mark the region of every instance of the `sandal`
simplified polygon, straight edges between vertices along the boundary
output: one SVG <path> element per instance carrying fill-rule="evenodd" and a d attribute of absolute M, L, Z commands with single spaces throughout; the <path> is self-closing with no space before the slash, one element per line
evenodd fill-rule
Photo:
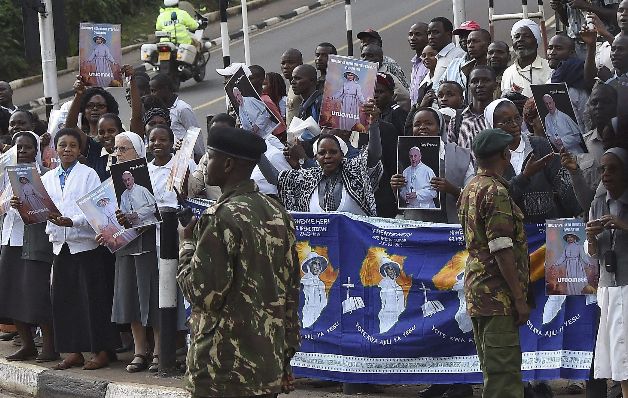
<path fill-rule="evenodd" d="M 142 362 L 132 362 L 127 365 L 126 370 L 126 371 L 130 373 L 134 373 L 142 371 L 147 369 L 148 365 L 148 363 L 146 355 L 140 354 L 136 354 L 135 353 L 134 358 L 140 358 Z"/>
<path fill-rule="evenodd" d="M 80 367 L 84 365 L 84 359 L 83 359 L 79 361 L 73 361 L 69 358 L 66 358 L 61 362 L 53 367 L 51 368 L 54 370 L 66 370 L 75 367 Z"/>
<path fill-rule="evenodd" d="M 84 370 L 95 370 L 103 368 L 109 365 L 109 358 L 107 352 L 101 352 L 93 356 L 90 360 L 85 363 Z"/>
<path fill-rule="evenodd" d="M 159 362 L 158 355 L 153 355 L 152 361 L 148 369 L 149 372 L 154 373 L 158 372 L 159 368 Z"/>
<path fill-rule="evenodd" d="M 42 353 L 35 358 L 36 363 L 41 363 L 54 361 L 59 359 L 60 355 L 59 354 L 55 352 L 51 353 L 46 353 L 42 351 Z"/>
<path fill-rule="evenodd" d="M 36 358 L 38 354 L 38 352 L 36 348 L 31 349 L 33 350 L 27 350 L 21 349 L 5 358 L 8 361 L 26 361 L 31 360 Z"/>

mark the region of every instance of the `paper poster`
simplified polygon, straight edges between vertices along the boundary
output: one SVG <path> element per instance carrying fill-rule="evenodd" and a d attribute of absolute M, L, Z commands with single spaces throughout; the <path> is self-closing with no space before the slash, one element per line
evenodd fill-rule
<path fill-rule="evenodd" d="M 7 213 L 10 207 L 10 200 L 13 195 L 13 192 L 11 187 L 10 184 L 6 184 L 0 194 L 0 216 L 1 216 Z"/>
<path fill-rule="evenodd" d="M 252 85 L 249 79 L 242 68 L 239 68 L 225 85 L 225 92 L 239 119 L 243 129 L 249 130 L 263 138 L 272 133 L 279 125 L 279 121 L 266 106 Z"/>
<path fill-rule="evenodd" d="M 105 246 L 113 253 L 125 246 L 136 238 L 139 234 L 138 229 L 126 229 L 118 223 L 115 214 L 118 209 L 115 191 L 113 182 L 110 178 L 105 181 L 97 188 L 76 201 L 77 204 L 96 233 L 102 235 L 105 241 Z"/>
<path fill-rule="evenodd" d="M 79 51 L 80 75 L 84 77 L 88 86 L 109 87 L 122 87 L 123 81 L 121 67 L 121 25 L 111 24 L 81 23 L 79 35 Z"/>
<path fill-rule="evenodd" d="M 368 98 L 373 98 L 376 78 L 378 67 L 376 63 L 354 59 L 355 58 L 333 55 L 329 55 L 327 72 L 325 82 L 319 122 L 320 127 L 350 131 L 367 132 L 369 124 L 368 118 L 361 108 Z"/>
<path fill-rule="evenodd" d="M 598 279 L 598 266 L 597 261 L 586 254 L 584 248 L 586 237 L 585 229 L 586 223 L 580 219 L 556 219 L 546 221 L 546 256 L 545 267 L 546 295 L 573 295 L 596 294 Z"/>
<path fill-rule="evenodd" d="M 54 142 L 55 137 L 58 131 L 65 127 L 65 122 L 69 111 L 59 110 L 52 110 L 49 117 L 47 133 L 50 135 L 50 144 L 44 148 L 42 152 L 42 162 L 44 166 L 50 169 L 54 169 L 59 165 L 59 161 Z"/>
<path fill-rule="evenodd" d="M 559 152 L 563 148 L 569 153 L 574 154 L 587 153 L 588 151 L 582 135 L 582 130 L 578 124 L 566 84 L 567 83 L 554 83 L 539 85 L 532 85 L 531 88 L 538 113 L 546 135 L 555 152 Z"/>
<path fill-rule="evenodd" d="M 193 152 L 197 138 L 201 131 L 201 128 L 193 127 L 188 130 L 183 140 L 181 147 L 174 156 L 173 166 L 167 180 L 166 187 L 167 191 L 174 191 L 175 188 L 178 192 L 182 192 L 182 189 L 189 166 L 190 160 L 193 159 Z"/>
<path fill-rule="evenodd" d="M 110 169 L 117 201 L 119 209 L 123 212 L 128 220 L 134 228 L 155 224 L 161 222 L 161 216 L 158 210 L 156 201 L 145 157 L 137 159 L 112 165 Z"/>
<path fill-rule="evenodd" d="M 16 196 L 21 200 L 22 205 L 18 210 L 23 221 L 27 225 L 47 222 L 50 212 L 59 213 L 59 211 L 49 196 L 42 183 L 39 173 L 35 164 L 21 164 L 13 166 L 7 166 L 6 170 L 8 175 L 14 196 Z"/>
<path fill-rule="evenodd" d="M 406 180 L 406 185 L 398 191 L 398 209 L 441 210 L 441 205 L 440 193 L 431 186 L 431 179 L 441 175 L 439 154 L 440 146 L 440 137 L 436 136 L 423 137 L 419 136 L 399 136 L 397 150 L 398 166 L 398 173 L 403 175 Z"/>

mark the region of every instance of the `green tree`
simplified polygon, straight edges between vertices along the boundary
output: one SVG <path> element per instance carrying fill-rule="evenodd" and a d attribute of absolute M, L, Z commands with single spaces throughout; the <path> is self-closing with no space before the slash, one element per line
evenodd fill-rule
<path fill-rule="evenodd" d="M 11 0 L 0 0 L 0 37 L 3 37 L 0 41 L 0 54 L 3 54 L 0 58 L 0 80 L 10 81 L 23 75 L 28 69 L 28 65 L 24 59 L 23 46 L 22 17 L 20 8 L 14 4 Z"/>

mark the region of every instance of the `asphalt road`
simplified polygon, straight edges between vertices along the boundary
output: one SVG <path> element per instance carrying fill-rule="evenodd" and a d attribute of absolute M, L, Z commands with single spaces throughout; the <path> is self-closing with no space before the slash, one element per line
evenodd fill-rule
<path fill-rule="evenodd" d="M 313 62 L 315 46 L 319 43 L 327 41 L 335 44 L 342 56 L 347 54 L 344 1 L 337 1 L 331 5 L 311 11 L 300 16 L 255 33 L 250 38 L 252 63 L 261 65 L 268 71 L 280 72 L 279 63 L 280 57 L 285 49 L 292 47 L 302 50 L 305 62 Z M 419 21 L 428 21 L 435 16 L 446 16 L 453 20 L 451 0 L 394 0 L 385 2 L 381 0 L 360 0 L 353 3 L 353 27 L 354 35 L 361 30 L 371 27 L 379 31 L 383 40 L 384 53 L 397 60 L 405 70 L 406 74 L 410 76 L 410 59 L 413 55 L 407 42 L 407 31 L 412 24 Z M 191 80 L 181 85 L 180 97 L 192 106 L 200 123 L 204 128 L 206 115 L 224 112 L 225 104 L 222 78 L 215 72 L 216 68 L 222 67 L 222 55 L 219 48 L 215 48 L 209 63 L 205 82 L 197 83 Z M 477 20 L 484 27 L 488 27 L 488 0 L 466 0 L 467 19 Z M 496 24 L 495 38 L 510 42 L 510 27 L 514 21 L 501 21 Z M 499 13 L 520 11 L 521 4 L 516 0 L 500 0 L 495 11 Z M 244 61 L 244 52 L 242 39 L 231 43 L 231 62 Z M 303 4 L 302 1 L 286 1 L 273 7 L 293 8 Z M 129 107 L 121 106 L 121 116 L 123 121 L 129 120 Z M 121 104 L 125 104 L 122 91 L 118 90 L 114 94 Z M 356 39 L 354 43 L 354 54 L 360 54 Z M 546 16 L 552 16 L 551 10 L 546 5 Z M 530 6 L 533 12 L 537 5 Z"/>

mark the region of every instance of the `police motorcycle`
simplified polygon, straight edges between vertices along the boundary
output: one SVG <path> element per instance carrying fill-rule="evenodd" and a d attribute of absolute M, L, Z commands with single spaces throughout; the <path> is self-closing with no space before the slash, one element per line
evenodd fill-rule
<path fill-rule="evenodd" d="M 197 11 L 193 10 L 195 18 L 199 25 L 192 36 L 193 44 L 177 43 L 177 30 L 185 29 L 184 27 L 176 28 L 179 23 L 177 14 L 174 10 L 170 16 L 170 20 L 164 22 L 164 26 L 170 25 L 175 28 L 171 31 L 156 31 L 155 35 L 159 42 L 155 44 L 150 43 L 141 45 L 141 61 L 150 64 L 155 72 L 169 75 L 177 89 L 182 82 L 192 78 L 197 82 L 204 81 L 208 61 L 209 63 L 211 43 L 208 38 L 203 37 L 204 30 L 208 25 L 208 20 Z M 200 49 L 196 46 L 193 42 L 200 43 Z"/>

